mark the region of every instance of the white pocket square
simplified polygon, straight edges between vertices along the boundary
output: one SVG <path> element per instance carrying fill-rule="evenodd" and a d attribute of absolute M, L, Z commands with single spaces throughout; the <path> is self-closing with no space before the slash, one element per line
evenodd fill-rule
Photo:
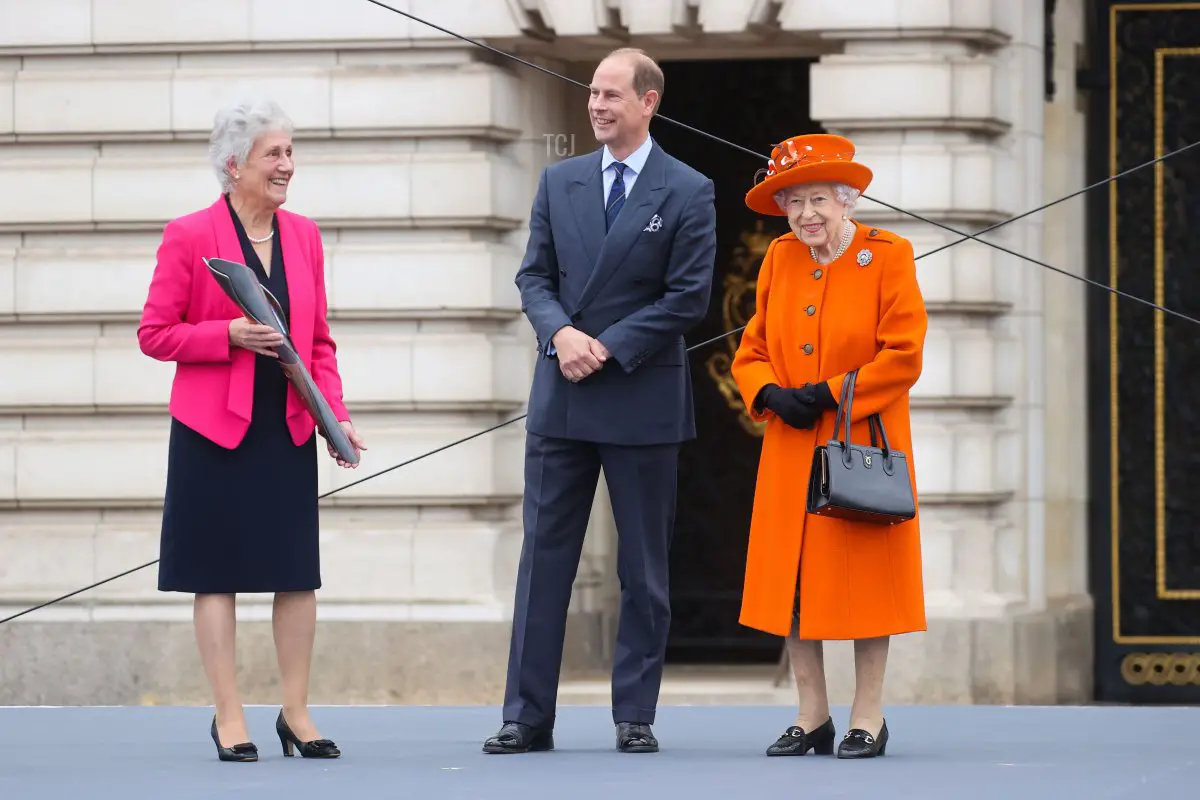
<path fill-rule="evenodd" d="M 647 226 L 642 230 L 645 232 L 656 232 L 662 227 L 663 221 L 661 217 L 658 214 L 654 214 Z"/>

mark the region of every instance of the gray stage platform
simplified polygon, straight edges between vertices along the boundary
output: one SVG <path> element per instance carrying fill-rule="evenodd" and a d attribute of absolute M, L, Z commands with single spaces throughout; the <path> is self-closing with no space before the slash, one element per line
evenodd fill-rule
<path fill-rule="evenodd" d="M 499 723 L 496 708 L 326 707 L 313 710 L 323 732 L 342 746 L 344 758 L 332 762 L 283 758 L 273 727 L 276 708 L 247 709 L 261 761 L 247 764 L 217 762 L 208 734 L 211 712 L 204 708 L 0 708 L 0 798 L 57 800 L 262 798 L 346 800 L 385 798 L 615 798 L 730 798 L 742 793 L 755 798 L 1011 799 L 1188 797 L 1200 792 L 1200 708 L 895 707 L 889 710 L 890 741 L 886 757 L 864 761 L 840 761 L 832 757 L 766 758 L 762 751 L 791 720 L 787 707 L 664 707 L 655 728 L 664 749 L 656 755 L 617 754 L 609 711 L 601 706 L 561 708 L 554 752 L 511 756 L 482 755 L 480 743 Z M 845 728 L 846 708 L 834 711 L 840 733 Z"/>

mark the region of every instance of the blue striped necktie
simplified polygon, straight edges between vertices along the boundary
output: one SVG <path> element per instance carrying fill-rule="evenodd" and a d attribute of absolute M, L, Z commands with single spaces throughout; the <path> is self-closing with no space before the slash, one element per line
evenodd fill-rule
<path fill-rule="evenodd" d="M 606 231 L 611 229 L 625 201 L 625 187 L 622 175 L 627 166 L 620 162 L 614 162 L 613 166 L 616 172 L 614 180 L 610 190 L 606 206 Z"/>

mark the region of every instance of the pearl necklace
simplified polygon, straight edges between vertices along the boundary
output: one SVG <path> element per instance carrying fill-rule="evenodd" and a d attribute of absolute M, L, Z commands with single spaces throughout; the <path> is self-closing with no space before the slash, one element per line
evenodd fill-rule
<path fill-rule="evenodd" d="M 250 237 L 247 232 L 247 236 L 252 243 L 257 244 L 264 243 L 268 241 L 273 237 L 274 233 L 274 229 L 269 233 L 265 236 L 261 238 Z"/>
<path fill-rule="evenodd" d="M 839 245 L 829 263 L 831 263 L 841 257 L 848 247 L 856 230 L 854 224 L 848 221 L 845 224 Z M 811 259 L 815 262 L 820 263 L 815 247 L 809 245 Z"/>

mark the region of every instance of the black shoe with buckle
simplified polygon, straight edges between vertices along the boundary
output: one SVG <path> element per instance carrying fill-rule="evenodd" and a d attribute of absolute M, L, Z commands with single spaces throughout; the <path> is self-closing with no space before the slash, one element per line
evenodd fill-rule
<path fill-rule="evenodd" d="M 838 749 L 838 758 L 871 758 L 885 755 L 888 738 L 888 730 L 885 720 L 877 737 L 862 729 L 853 729 L 847 732 Z"/>
<path fill-rule="evenodd" d="M 832 755 L 834 751 L 834 741 L 836 733 L 834 724 L 831 717 L 811 732 L 806 732 L 799 726 L 790 726 L 766 751 L 767 756 L 805 756 L 811 748 L 815 755 Z"/>

